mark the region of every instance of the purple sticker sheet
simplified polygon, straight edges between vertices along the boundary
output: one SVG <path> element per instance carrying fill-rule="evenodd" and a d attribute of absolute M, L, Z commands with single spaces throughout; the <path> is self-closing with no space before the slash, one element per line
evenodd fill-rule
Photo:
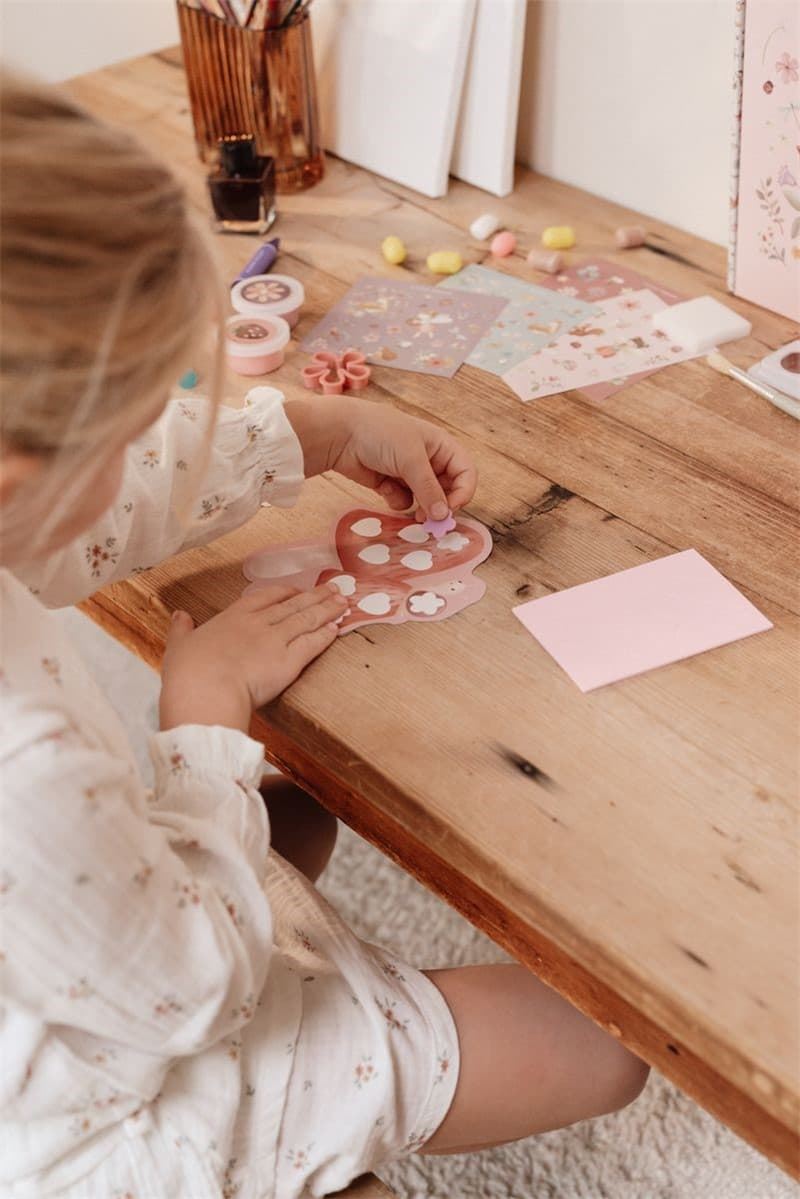
<path fill-rule="evenodd" d="M 565 296 L 596 304 L 636 290 L 646 289 L 655 294 L 668 305 L 684 300 L 685 296 L 661 285 L 631 268 L 600 259 L 585 259 L 554 276 L 539 280 L 541 286 L 555 291 Z M 646 378 L 653 370 L 645 370 L 629 375 L 626 379 L 599 383 L 581 388 L 580 394 L 586 398 L 597 401 L 607 400 L 625 385 Z"/>
<path fill-rule="evenodd" d="M 372 276 L 361 278 L 310 332 L 301 344 L 302 350 L 312 353 L 321 350 L 340 352 L 348 348 L 359 349 L 371 363 L 451 378 L 506 306 L 507 299 Z"/>

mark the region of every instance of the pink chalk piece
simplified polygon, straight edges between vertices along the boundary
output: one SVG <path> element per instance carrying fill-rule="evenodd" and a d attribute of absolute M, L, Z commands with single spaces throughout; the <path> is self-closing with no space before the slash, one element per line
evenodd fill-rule
<path fill-rule="evenodd" d="M 439 538 L 456 528 L 456 520 L 450 511 L 447 517 L 440 520 L 428 519 L 421 526 L 424 531 L 431 534 L 434 538 Z"/>
<path fill-rule="evenodd" d="M 583 692 L 675 662 L 771 628 L 773 624 L 695 550 L 687 550 L 525 603 L 512 611 Z"/>
<path fill-rule="evenodd" d="M 497 257 L 502 257 L 511 255 L 516 248 L 517 242 L 515 235 L 507 230 L 499 233 L 494 236 L 490 244 L 490 250 L 492 254 Z"/>
<path fill-rule="evenodd" d="M 367 386 L 371 375 L 371 368 L 367 366 L 365 356 L 357 350 L 349 349 L 341 354 L 323 350 L 315 352 L 309 365 L 303 368 L 301 374 L 304 386 L 309 389 L 318 390 L 327 395 L 341 394 L 346 390 L 360 390 Z"/>
<path fill-rule="evenodd" d="M 488 530 L 477 521 L 459 515 L 450 531 L 439 537 L 415 522 L 413 516 L 363 509 L 347 510 L 336 522 L 327 539 L 270 547 L 247 558 L 243 571 L 253 587 L 281 584 L 306 590 L 324 582 L 333 582 L 349 602 L 349 609 L 340 620 L 340 636 L 365 624 L 438 621 L 447 618 L 483 598 L 486 584 L 472 573 L 491 553 L 492 541 Z"/>
<path fill-rule="evenodd" d="M 615 241 L 617 246 L 622 249 L 635 248 L 644 245 L 646 241 L 646 230 L 641 226 L 625 226 L 617 229 L 615 233 Z"/>

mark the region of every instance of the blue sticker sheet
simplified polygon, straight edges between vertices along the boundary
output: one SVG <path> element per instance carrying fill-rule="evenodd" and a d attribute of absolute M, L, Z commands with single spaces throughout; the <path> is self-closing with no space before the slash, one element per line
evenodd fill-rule
<path fill-rule="evenodd" d="M 438 286 L 505 298 L 508 302 L 489 330 L 474 347 L 466 359 L 469 364 L 501 376 L 537 351 L 550 344 L 574 326 L 600 314 L 603 310 L 595 305 L 473 263 L 442 282 Z"/>

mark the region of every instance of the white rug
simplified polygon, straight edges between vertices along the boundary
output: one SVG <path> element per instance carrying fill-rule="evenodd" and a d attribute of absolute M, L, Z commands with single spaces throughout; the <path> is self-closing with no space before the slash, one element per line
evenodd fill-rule
<path fill-rule="evenodd" d="M 800 1199 L 800 1187 L 659 1076 L 653 1074 L 641 1099 L 623 1112 L 495 1150 L 453 1158 L 416 1156 L 386 1170 L 383 1177 L 401 1199 Z M 344 826 L 334 856 L 320 887 L 359 934 L 389 947 L 420 968 L 505 960 L 498 947 Z M 142 767 L 148 771 L 145 738 L 156 719 L 157 676 L 74 610 L 58 614 L 131 731 Z"/>

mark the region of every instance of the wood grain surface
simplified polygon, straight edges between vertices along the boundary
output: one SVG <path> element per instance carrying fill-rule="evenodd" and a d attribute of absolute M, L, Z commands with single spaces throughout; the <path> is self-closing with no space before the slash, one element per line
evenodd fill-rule
<path fill-rule="evenodd" d="M 569 393 L 523 405 L 497 377 L 466 366 L 449 380 L 375 367 L 367 398 L 440 422 L 460 435 L 479 463 L 481 482 L 470 513 L 492 529 L 496 548 L 479 572 L 489 585 L 485 600 L 449 621 L 430 626 L 368 627 L 342 639 L 253 724 L 271 757 L 345 819 L 784 1168 L 797 1174 L 800 1051 L 798 847 L 798 423 L 696 360 L 660 372 L 598 405 Z M 470 240 L 466 227 L 487 206 L 498 211 L 519 236 L 520 251 L 500 268 L 532 279 L 523 256 L 548 223 L 574 224 L 580 253 L 618 260 L 688 295 L 714 293 L 753 321 L 753 335 L 729 350 L 743 366 L 798 335 L 790 322 L 724 295 L 724 250 L 650 219 L 649 226 L 683 262 L 642 249 L 615 252 L 612 231 L 638 214 L 523 170 L 512 195 L 501 201 L 453 180 L 448 198 L 434 201 L 333 159 L 323 183 L 303 195 L 280 198 L 281 269 L 303 281 L 308 297 L 297 333 L 301 338 L 355 279 L 366 273 L 427 276 L 424 259 L 432 249 L 460 249 L 466 261 L 492 263 L 486 246 Z M 775 623 L 772 631 L 584 696 L 511 615 L 513 604 L 690 547 L 698 549 Z M 90 615 L 152 664 L 159 662 L 169 611 L 179 605 L 202 621 L 240 594 L 242 558 L 262 545 L 324 534 L 337 514 L 367 493 L 334 475 L 309 481 L 296 510 L 262 512 L 241 530 L 98 594 L 85 606 Z M 69 86 L 94 112 L 132 128 L 179 172 L 199 209 L 206 211 L 202 170 L 195 156 L 179 54 L 169 50 L 77 79 Z M 298 396 L 304 357 L 294 344 L 285 364 L 269 381 Z M 233 276 L 252 251 L 251 240 L 218 238 L 223 267 Z M 380 241 L 392 232 L 410 248 L 407 268 L 390 268 L 379 254 Z M 231 376 L 231 403 L 246 389 Z"/>

